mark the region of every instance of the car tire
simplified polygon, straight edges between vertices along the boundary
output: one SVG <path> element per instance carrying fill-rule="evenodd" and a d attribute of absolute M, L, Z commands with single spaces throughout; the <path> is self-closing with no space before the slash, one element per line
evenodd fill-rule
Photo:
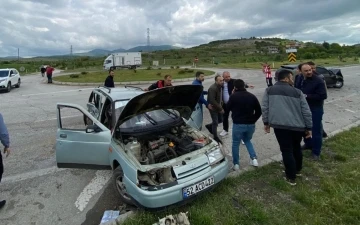
<path fill-rule="evenodd" d="M 345 83 L 341 80 L 337 80 L 334 86 L 336 88 L 342 88 L 344 84 Z"/>
<path fill-rule="evenodd" d="M 124 175 L 122 168 L 119 165 L 113 172 L 113 180 L 115 187 L 116 190 L 119 195 L 122 202 L 128 205 L 135 205 L 133 201 L 130 196 L 126 193 L 126 189 L 123 183 L 122 182 Z"/>
<path fill-rule="evenodd" d="M 11 82 L 9 82 L 6 89 L 6 92 L 10 92 L 12 87 L 11 86 Z"/>
<path fill-rule="evenodd" d="M 20 88 L 21 82 L 21 80 L 19 79 L 17 84 L 15 86 L 16 88 Z"/>

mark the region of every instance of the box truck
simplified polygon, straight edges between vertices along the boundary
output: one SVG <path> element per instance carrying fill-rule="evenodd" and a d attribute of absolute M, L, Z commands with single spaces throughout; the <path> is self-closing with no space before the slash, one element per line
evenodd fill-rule
<path fill-rule="evenodd" d="M 104 61 L 104 62 L 103 66 L 104 70 L 114 69 L 123 68 L 136 69 L 136 68 L 141 66 L 142 63 L 141 52 L 123 52 L 119 53 L 113 53 L 108 56 Z"/>

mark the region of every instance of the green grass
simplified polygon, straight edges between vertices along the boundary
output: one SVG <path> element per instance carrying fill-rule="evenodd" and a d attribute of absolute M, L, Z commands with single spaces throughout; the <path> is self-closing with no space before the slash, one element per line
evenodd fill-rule
<path fill-rule="evenodd" d="M 197 70 L 189 69 L 154 69 L 146 70 L 148 69 L 135 70 L 137 71 L 125 69 L 123 70 L 115 70 L 114 82 L 139 81 L 148 81 L 164 79 L 163 78 L 166 74 L 172 75 L 172 79 L 190 78 L 194 77 Z M 88 74 L 73 74 L 62 76 L 54 77 L 53 80 L 63 82 L 72 82 L 87 83 L 91 83 L 104 82 L 104 81 L 108 75 L 108 71 L 99 71 L 97 72 L 82 72 Z M 215 71 L 201 70 L 206 75 L 214 75 Z"/>
<path fill-rule="evenodd" d="M 303 177 L 297 180 L 297 186 L 290 186 L 282 178 L 282 167 L 277 163 L 273 163 L 255 170 L 244 173 L 236 177 L 226 179 L 214 190 L 198 197 L 194 202 L 185 206 L 158 213 L 154 213 L 139 211 L 136 216 L 126 220 L 124 225 L 134 225 L 153 224 L 166 215 L 189 211 L 190 224 L 196 225 L 269 224 L 315 224 L 319 225 L 338 224 L 360 224 L 360 146 L 360 127 L 357 127 L 329 139 L 324 144 L 322 156 L 319 162 L 310 161 L 310 151 L 304 152 L 304 160 Z"/>

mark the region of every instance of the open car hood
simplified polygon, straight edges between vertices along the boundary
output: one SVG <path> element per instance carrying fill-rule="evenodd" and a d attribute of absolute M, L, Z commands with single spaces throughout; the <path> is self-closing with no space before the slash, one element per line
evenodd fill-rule
<path fill-rule="evenodd" d="M 174 86 L 162 88 L 147 92 L 139 95 L 131 99 L 126 105 L 122 111 L 119 117 L 117 122 L 117 126 L 121 125 L 125 121 L 137 115 L 147 112 L 160 109 L 172 109 L 177 110 L 180 114 L 180 116 L 188 120 L 190 117 L 203 91 L 203 87 L 200 85 L 180 85 L 178 86 Z"/>
<path fill-rule="evenodd" d="M 330 70 L 336 75 L 343 77 L 342 72 L 341 74 L 341 69 L 333 68 L 329 68 L 329 70 Z"/>

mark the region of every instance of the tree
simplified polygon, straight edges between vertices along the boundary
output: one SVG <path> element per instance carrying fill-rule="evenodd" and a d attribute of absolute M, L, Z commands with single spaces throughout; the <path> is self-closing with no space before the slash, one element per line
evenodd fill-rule
<path fill-rule="evenodd" d="M 325 49 L 329 50 L 330 48 L 330 44 L 329 43 L 324 41 L 322 45 Z"/>

